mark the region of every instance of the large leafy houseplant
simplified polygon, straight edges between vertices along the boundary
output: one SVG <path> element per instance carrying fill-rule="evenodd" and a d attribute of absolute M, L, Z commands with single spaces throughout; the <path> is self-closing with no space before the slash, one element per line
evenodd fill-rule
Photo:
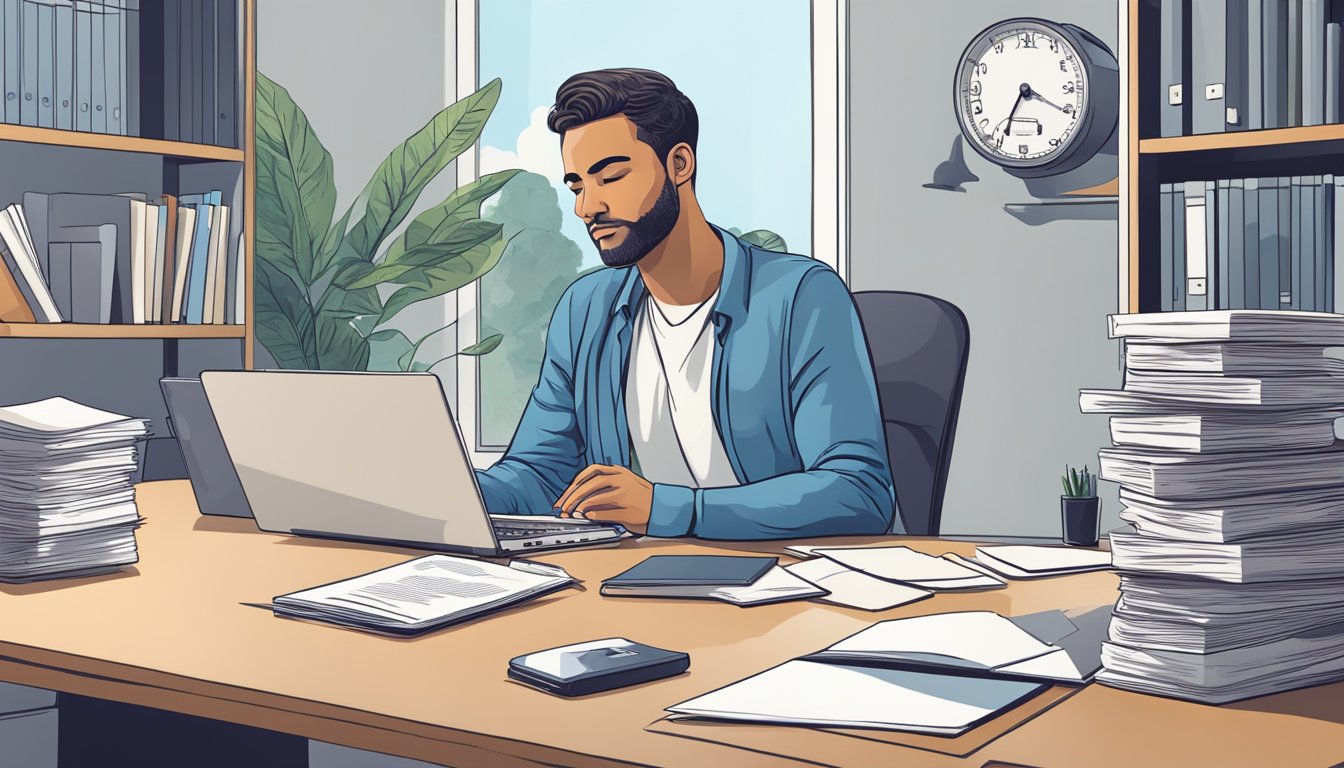
<path fill-rule="evenodd" d="M 334 222 L 336 197 L 332 158 L 286 90 L 258 72 L 256 99 L 256 237 L 255 312 L 256 336 L 281 367 L 332 370 L 428 370 L 435 362 L 418 360 L 419 346 L 438 330 L 412 343 L 400 330 L 382 327 L 407 306 L 465 287 L 496 266 L 507 244 L 499 224 L 481 220 L 481 205 L 519 171 L 492 173 L 455 190 L 446 199 L 417 215 L 399 236 L 384 244 L 406 219 L 427 184 L 477 141 L 500 96 L 499 78 L 442 111 L 386 157 L 350 208 Z M 497 347 L 501 339 L 496 335 L 463 350 L 458 354 L 483 354 Z"/>

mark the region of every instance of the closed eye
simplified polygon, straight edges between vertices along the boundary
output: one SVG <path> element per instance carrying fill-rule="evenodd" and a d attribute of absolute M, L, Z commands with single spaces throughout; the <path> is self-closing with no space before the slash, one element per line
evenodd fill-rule
<path fill-rule="evenodd" d="M 607 184 L 615 182 L 620 180 L 626 177 L 631 172 L 627 169 L 625 172 L 617 174 L 613 176 L 602 180 L 602 184 Z"/>

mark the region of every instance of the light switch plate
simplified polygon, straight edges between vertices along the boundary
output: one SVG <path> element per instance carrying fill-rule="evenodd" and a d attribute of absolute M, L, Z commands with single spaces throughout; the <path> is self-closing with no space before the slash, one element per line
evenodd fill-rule
<path fill-rule="evenodd" d="M 1206 86 L 1206 100 L 1213 100 L 1222 99 L 1224 96 L 1224 83 L 1215 83 Z"/>
<path fill-rule="evenodd" d="M 1207 295 L 1206 284 L 1206 279 L 1202 278 L 1194 278 L 1188 280 L 1187 293 L 1188 296 L 1203 296 Z"/>
<path fill-rule="evenodd" d="M 1169 98 L 1169 105 L 1175 106 L 1183 104 L 1183 86 L 1180 84 L 1169 85 L 1169 90 L 1168 94 Z"/>

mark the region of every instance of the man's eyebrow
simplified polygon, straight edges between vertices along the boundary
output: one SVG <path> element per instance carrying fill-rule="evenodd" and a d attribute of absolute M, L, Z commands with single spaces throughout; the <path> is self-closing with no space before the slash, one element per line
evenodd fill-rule
<path fill-rule="evenodd" d="M 630 158 L 626 156 L 609 156 L 598 161 L 591 166 L 587 172 L 590 176 L 598 173 L 611 164 L 619 162 L 629 162 Z M 581 181 L 580 177 L 575 173 L 571 172 L 566 174 L 563 178 L 564 183 L 569 184 Z"/>

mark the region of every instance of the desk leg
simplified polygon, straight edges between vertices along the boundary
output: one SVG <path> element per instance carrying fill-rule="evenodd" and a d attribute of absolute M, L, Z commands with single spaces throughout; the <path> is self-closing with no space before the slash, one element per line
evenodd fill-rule
<path fill-rule="evenodd" d="M 236 768 L 240 766 L 275 768 L 308 768 L 308 740 L 302 737 L 171 712 L 62 693 L 58 697 L 59 724 L 59 768 L 106 768 L 110 766 L 142 766 L 146 768 Z"/>

